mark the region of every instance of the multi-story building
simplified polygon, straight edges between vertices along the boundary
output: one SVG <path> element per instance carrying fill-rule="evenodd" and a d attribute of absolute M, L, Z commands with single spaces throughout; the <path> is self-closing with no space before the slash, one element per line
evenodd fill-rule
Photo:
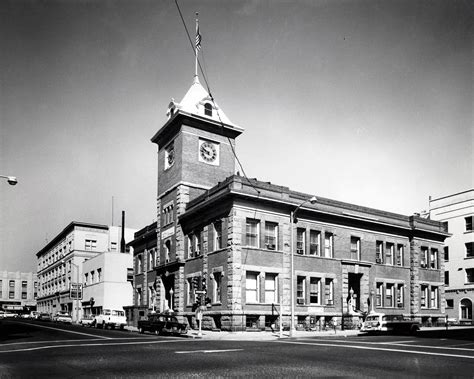
<path fill-rule="evenodd" d="M 133 304 L 133 278 L 128 278 L 129 273 L 132 269 L 133 265 L 133 257 L 131 251 L 121 252 L 115 252 L 107 251 L 85 261 L 84 262 L 82 268 L 83 275 L 82 279 L 83 287 L 83 295 L 82 306 L 84 314 L 98 314 L 104 309 L 123 310 L 124 307 L 129 306 Z"/>
<path fill-rule="evenodd" d="M 464 323 L 474 323 L 474 314 L 473 309 L 474 297 L 474 189 L 434 199 L 430 197 L 430 218 L 444 222 L 451 236 L 446 239 L 444 248 L 445 274 L 446 312 L 449 318 Z"/>
<path fill-rule="evenodd" d="M 149 250 L 137 248 L 140 239 L 135 236 L 134 246 L 135 290 L 135 305 L 162 310 L 171 309 L 190 324 L 195 325 L 195 305 L 199 301 L 208 303 L 202 324 L 206 327 L 239 330 L 247 328 L 260 328 L 281 322 L 288 326 L 290 314 L 300 327 L 313 327 L 329 321 L 340 323 L 358 314 L 372 310 L 409 315 L 426 323 L 435 322 L 444 316 L 444 277 L 443 242 L 447 235 L 442 223 L 415 216 L 406 216 L 318 197 L 316 204 L 310 204 L 311 195 L 296 192 L 284 187 L 235 175 L 235 139 L 244 131 L 229 120 L 196 79 L 180 103 L 171 102 L 168 109 L 168 120 L 151 140 L 158 145 L 158 211 L 156 253 L 151 258 Z"/>
<path fill-rule="evenodd" d="M 38 311 L 54 314 L 60 311 L 68 311 L 73 317 L 74 322 L 82 317 L 82 306 L 81 301 L 83 297 L 82 288 L 82 278 L 84 277 L 83 266 L 84 261 L 93 258 L 99 254 L 108 251 L 113 252 L 124 251 L 125 243 L 133 238 L 133 234 L 136 230 L 127 228 L 79 222 L 72 222 L 40 250 L 37 254 L 38 295 L 37 304 Z M 79 291 L 70 291 L 77 287 Z"/>
<path fill-rule="evenodd" d="M 36 273 L 28 272 L 20 272 L 0 271 L 0 310 L 6 310 L 13 311 L 17 313 L 22 313 L 37 309 L 36 308 L 37 288 L 38 282 Z"/>

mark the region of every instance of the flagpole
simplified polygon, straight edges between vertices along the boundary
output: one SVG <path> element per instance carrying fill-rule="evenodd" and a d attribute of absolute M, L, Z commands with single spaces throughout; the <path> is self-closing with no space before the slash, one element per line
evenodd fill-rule
<path fill-rule="evenodd" d="M 198 77 L 198 45 L 199 44 L 195 43 L 195 79 L 199 78 Z M 199 32 L 198 16 L 198 12 L 196 12 L 196 36 L 198 36 Z"/>

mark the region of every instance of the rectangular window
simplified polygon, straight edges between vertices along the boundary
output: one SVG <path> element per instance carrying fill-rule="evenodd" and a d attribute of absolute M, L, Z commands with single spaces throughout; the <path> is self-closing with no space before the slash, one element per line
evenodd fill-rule
<path fill-rule="evenodd" d="M 449 271 L 445 271 L 444 282 L 446 286 L 449 286 Z"/>
<path fill-rule="evenodd" d="M 438 287 L 431 287 L 430 292 L 430 308 L 435 309 L 436 309 L 439 307 L 438 302 Z"/>
<path fill-rule="evenodd" d="M 474 242 L 467 242 L 469 243 L 465 243 L 466 251 L 466 257 L 469 258 L 473 258 L 474 256 Z"/>
<path fill-rule="evenodd" d="M 187 292 L 187 304 L 188 306 L 192 305 L 195 301 L 194 296 L 193 279 L 192 277 L 188 277 L 186 282 Z"/>
<path fill-rule="evenodd" d="M 218 250 L 223 248 L 222 239 L 222 223 L 221 221 L 217 221 L 213 223 L 214 229 L 214 250 Z"/>
<path fill-rule="evenodd" d="M 137 256 L 137 272 L 138 274 L 142 272 L 142 255 L 140 254 L 138 255 Z"/>
<path fill-rule="evenodd" d="M 396 258 L 396 265 L 399 266 L 403 266 L 403 265 L 404 245 L 400 244 L 397 245 Z"/>
<path fill-rule="evenodd" d="M 334 305 L 334 280 L 331 278 L 326 278 L 325 281 L 325 301 L 326 305 Z"/>
<path fill-rule="evenodd" d="M 197 256 L 201 255 L 201 230 L 198 230 L 194 232 L 192 236 L 192 248 L 191 246 L 192 252 L 192 256 L 196 257 Z"/>
<path fill-rule="evenodd" d="M 350 236 L 350 245 L 351 243 L 350 249 L 351 259 L 354 260 L 360 260 L 360 243 L 361 241 L 359 237 Z"/>
<path fill-rule="evenodd" d="M 394 284 L 388 283 L 386 285 L 385 291 L 386 295 L 385 298 L 385 302 L 384 307 L 394 307 Z"/>
<path fill-rule="evenodd" d="M 474 268 L 466 268 L 466 283 L 472 284 L 473 282 L 474 284 Z"/>
<path fill-rule="evenodd" d="M 297 228 L 296 247 L 296 253 L 302 255 L 306 254 L 305 253 L 305 229 L 301 228 Z"/>
<path fill-rule="evenodd" d="M 375 259 L 376 257 L 376 263 L 382 263 L 383 257 L 383 242 L 381 241 L 376 241 L 376 254 Z"/>
<path fill-rule="evenodd" d="M 421 247 L 420 258 L 420 267 L 423 268 L 427 268 L 428 262 L 428 248 L 426 247 Z"/>
<path fill-rule="evenodd" d="M 305 304 L 306 293 L 305 292 L 306 282 L 306 278 L 301 276 L 298 276 L 297 279 L 297 304 L 303 305 L 304 304 Z"/>
<path fill-rule="evenodd" d="M 473 231 L 473 222 L 474 216 L 469 216 L 465 218 L 465 230 L 466 232 L 470 232 Z"/>
<path fill-rule="evenodd" d="M 259 291 L 258 280 L 259 276 L 258 273 L 252 272 L 247 272 L 246 275 L 246 303 L 258 303 L 259 301 L 259 295 L 258 297 Z"/>
<path fill-rule="evenodd" d="M 433 269 L 437 269 L 438 267 L 438 250 L 432 248 L 430 252 L 430 268 Z"/>
<path fill-rule="evenodd" d="M 265 303 L 278 303 L 277 284 L 277 275 L 275 274 L 268 274 L 268 272 L 265 276 Z"/>
<path fill-rule="evenodd" d="M 213 300 L 212 298 L 213 303 L 221 303 L 221 291 L 222 277 L 222 273 L 220 272 L 214 272 L 213 277 Z"/>
<path fill-rule="evenodd" d="M 266 222 L 265 225 L 265 247 L 270 250 L 277 250 L 278 248 L 278 224 L 270 222 Z"/>
<path fill-rule="evenodd" d="M 310 278 L 310 304 L 318 304 L 318 306 L 321 302 L 321 280 L 322 279 L 314 277 Z"/>
<path fill-rule="evenodd" d="M 153 255 L 153 251 L 149 251 L 148 254 L 148 269 L 151 270 L 153 269 L 154 262 Z"/>
<path fill-rule="evenodd" d="M 246 222 L 246 242 L 247 246 L 255 247 L 259 248 L 259 221 L 254 219 L 247 219 Z"/>
<path fill-rule="evenodd" d="M 193 242 L 193 234 L 189 234 L 187 237 L 187 258 L 191 258 L 194 257 Z"/>
<path fill-rule="evenodd" d="M 394 244 L 392 243 L 388 243 L 386 244 L 385 259 L 385 264 L 389 265 L 393 265 L 394 249 Z"/>
<path fill-rule="evenodd" d="M 446 299 L 446 308 L 454 308 L 454 299 Z"/>
<path fill-rule="evenodd" d="M 87 239 L 85 241 L 85 250 L 91 251 L 96 249 L 97 247 L 97 240 Z"/>
<path fill-rule="evenodd" d="M 444 259 L 446 262 L 449 261 L 449 248 L 448 246 L 444 246 Z"/>
<path fill-rule="evenodd" d="M 383 283 L 376 283 L 376 304 L 374 304 L 378 307 L 382 307 L 383 289 Z"/>
<path fill-rule="evenodd" d="M 421 308 L 428 308 L 428 301 L 429 297 L 428 290 L 428 286 L 426 285 L 421 285 L 421 304 Z"/>
<path fill-rule="evenodd" d="M 324 256 L 328 258 L 332 258 L 333 256 L 333 234 L 331 233 L 326 232 L 325 235 L 325 244 L 324 248 L 325 250 L 325 254 Z"/>
<path fill-rule="evenodd" d="M 404 307 L 404 284 L 400 284 L 402 283 L 398 284 L 397 285 L 397 307 L 402 308 Z"/>
<path fill-rule="evenodd" d="M 321 254 L 320 248 L 321 242 L 321 233 L 318 231 L 314 230 L 310 230 L 310 250 L 309 254 L 311 255 L 320 256 Z"/>

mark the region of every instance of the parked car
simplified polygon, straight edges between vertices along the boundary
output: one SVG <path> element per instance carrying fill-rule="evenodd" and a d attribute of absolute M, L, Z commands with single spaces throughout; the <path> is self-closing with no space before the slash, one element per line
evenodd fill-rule
<path fill-rule="evenodd" d="M 90 327 L 94 325 L 95 323 L 95 317 L 92 315 L 85 315 L 80 321 L 79 323 L 83 326 L 87 326 Z"/>
<path fill-rule="evenodd" d="M 53 317 L 53 321 L 58 322 L 71 324 L 72 322 L 72 317 L 69 313 L 60 311 L 61 312 L 55 313 L 57 314 Z"/>
<path fill-rule="evenodd" d="M 155 313 L 157 314 L 149 314 L 146 319 L 138 321 L 138 329 L 140 333 L 144 333 L 146 331 L 151 332 L 157 334 L 166 334 L 181 335 L 187 333 L 187 325 L 179 322 L 175 316 L 167 314 Z"/>
<path fill-rule="evenodd" d="M 3 313 L 1 317 L 4 318 L 18 318 L 19 316 L 19 314 L 6 310 L 7 311 L 3 311 Z"/>
<path fill-rule="evenodd" d="M 51 315 L 48 313 L 40 313 L 37 318 L 37 320 L 44 321 L 52 321 Z"/>
<path fill-rule="evenodd" d="M 109 327 L 113 329 L 117 327 L 123 330 L 127 322 L 124 310 L 119 310 L 103 309 L 101 313 L 95 316 L 95 321 L 94 321 L 96 328 L 105 328 Z"/>
<path fill-rule="evenodd" d="M 364 322 L 361 329 L 362 332 L 373 333 L 382 332 L 398 334 L 399 333 L 405 333 L 414 334 L 420 330 L 420 323 L 414 320 L 407 319 L 402 315 L 387 315 L 383 313 L 369 313 Z"/>
<path fill-rule="evenodd" d="M 30 314 L 30 318 L 33 319 L 37 319 L 39 315 L 39 312 L 35 311 L 31 311 Z"/>

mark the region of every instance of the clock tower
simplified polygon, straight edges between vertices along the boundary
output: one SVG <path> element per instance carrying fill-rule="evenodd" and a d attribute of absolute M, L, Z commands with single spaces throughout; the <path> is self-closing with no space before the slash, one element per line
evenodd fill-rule
<path fill-rule="evenodd" d="M 157 293 L 157 304 L 162 311 L 168 309 L 181 310 L 184 306 L 184 294 L 183 281 L 185 256 L 184 235 L 179 223 L 179 216 L 186 211 L 186 204 L 235 172 L 235 138 L 242 133 L 243 129 L 232 123 L 206 91 L 195 75 L 193 83 L 179 104 L 172 99 L 167 110 L 168 120 L 150 140 L 158 146 L 157 232 L 158 259 L 155 263 L 157 278 L 161 285 Z"/>

